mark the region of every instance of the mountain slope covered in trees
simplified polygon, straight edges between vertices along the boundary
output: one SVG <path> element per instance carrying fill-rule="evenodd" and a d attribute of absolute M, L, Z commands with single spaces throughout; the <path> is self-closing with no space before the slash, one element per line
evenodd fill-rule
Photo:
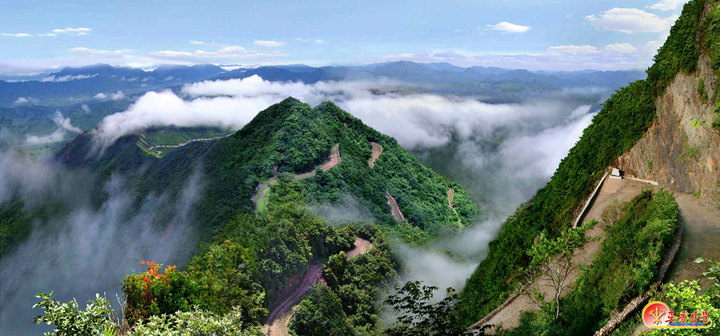
<path fill-rule="evenodd" d="M 522 270 L 529 262 L 528 251 L 536 237 L 543 231 L 554 237 L 569 225 L 583 202 L 601 176 L 603 171 L 620 156 L 631 149 L 645 134 L 657 117 L 656 102 L 678 73 L 695 73 L 700 55 L 710 56 L 715 72 L 720 69 L 720 46 L 718 18 L 718 2 L 711 0 L 695 0 L 686 4 L 682 15 L 675 24 L 668 39 L 655 57 L 655 64 L 647 70 L 648 79 L 635 82 L 617 92 L 609 99 L 568 155 L 560 164 L 550 182 L 506 221 L 496 239 L 490 243 L 488 256 L 482 262 L 468 281 L 457 310 L 465 324 L 471 324 L 501 304 L 522 281 Z"/>
<path fill-rule="evenodd" d="M 335 266 L 330 288 L 340 298 L 348 325 L 355 330 L 375 330 L 381 306 L 377 299 L 396 277 L 397 263 L 390 251 L 389 236 L 414 244 L 422 244 L 438 234 L 460 231 L 470 226 L 479 217 L 479 210 L 463 188 L 425 167 L 413 156 L 400 147 L 395 139 L 377 132 L 328 101 L 314 108 L 291 97 L 262 111 L 248 124 L 234 134 L 207 141 L 192 142 L 159 155 L 147 149 L 167 136 L 163 130 L 148 130 L 105 143 L 91 130 L 65 145 L 53 158 L 65 170 L 83 172 L 93 206 L 101 208 L 113 199 L 112 185 L 119 179 L 125 181 L 134 201 L 119 216 L 129 216 L 145 207 L 147 199 L 184 199 L 188 191 L 188 181 L 198 180 L 195 203 L 185 205 L 192 207 L 190 226 L 181 226 L 178 209 L 166 206 L 153 209 L 150 226 L 162 233 L 161 239 L 180 230 L 196 233 L 198 245 L 185 247 L 195 252 L 189 263 L 178 268 L 164 268 L 154 263 L 147 263 L 148 271 L 129 275 L 122 283 L 127 305 L 124 317 L 132 324 L 159 314 L 198 309 L 223 317 L 238 308 L 247 327 L 262 323 L 269 309 L 285 294 L 285 288 L 312 265 L 323 265 L 332 255 L 335 261 L 342 260 L 357 236 L 369 240 L 373 246 L 367 254 Z M 350 217 L 339 220 L 327 217 L 319 208 L 335 208 L 342 212 L 348 199 L 363 213 L 362 218 Z M 45 213 L 24 208 L 19 198 L 7 211 L 29 228 L 34 218 Z M 268 187 L 262 208 L 253 202 L 262 186 Z M 373 146 L 381 146 L 382 152 L 373 158 Z M 204 132 L 208 130 L 195 129 L 170 133 Z M 451 203 L 447 202 L 450 189 L 455 193 Z M 393 215 L 393 211 L 402 213 L 402 220 Z M 10 232 L 26 232 L 21 227 Z M 8 240 L 19 243 L 23 237 Z"/>
<path fill-rule="evenodd" d="M 335 203 L 347 194 L 359 199 L 361 203 L 380 223 L 390 227 L 408 227 L 392 219 L 386 193 L 394 197 L 400 210 L 412 227 L 434 232 L 461 229 L 471 224 L 478 211 L 466 192 L 460 187 L 421 165 L 417 159 L 403 150 L 393 138 L 380 134 L 331 103 L 324 103 L 314 108 L 290 98 L 261 112 L 245 127 L 231 136 L 214 141 L 192 143 L 176 149 L 161 159 L 147 154 L 139 144 L 139 135 L 131 135 L 119 139 L 105 149 L 98 148 L 91 133 L 83 134 L 63 148 L 55 157 L 66 166 L 88 168 L 97 175 L 107 177 L 117 171 L 132 176 L 133 183 L 142 195 L 155 190 L 179 190 L 184 180 L 194 172 L 199 172 L 207 181 L 199 205 L 199 219 L 206 234 L 223 225 L 237 212 L 254 212 L 252 200 L 258 185 L 276 176 L 281 182 L 276 188 L 292 183 L 301 190 L 306 201 L 317 203 Z M 291 180 L 290 175 L 309 172 L 328 158 L 330 150 L 337 145 L 342 162 L 331 169 L 298 181 Z M 383 149 L 373 168 L 369 166 L 373 142 L 381 145 Z M 456 190 L 452 209 L 446 199 L 449 188 Z"/>

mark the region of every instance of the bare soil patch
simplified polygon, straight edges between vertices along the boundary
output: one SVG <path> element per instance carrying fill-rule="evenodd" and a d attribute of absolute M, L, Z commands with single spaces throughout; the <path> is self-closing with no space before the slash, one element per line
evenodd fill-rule
<path fill-rule="evenodd" d="M 380 144 L 375 142 L 371 142 L 372 146 L 372 152 L 371 157 L 369 161 L 369 167 L 373 168 L 376 160 L 379 158 L 382 153 L 383 149 L 383 148 Z"/>

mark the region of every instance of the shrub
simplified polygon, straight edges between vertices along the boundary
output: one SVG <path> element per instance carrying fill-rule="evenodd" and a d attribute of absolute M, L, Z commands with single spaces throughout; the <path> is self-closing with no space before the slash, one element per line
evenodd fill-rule
<path fill-rule="evenodd" d="M 159 272 L 163 266 L 154 262 L 142 261 L 147 267 L 149 271 L 138 274 L 132 274 L 125 277 L 122 288 L 126 300 L 125 317 L 131 325 L 142 319 L 155 315 L 173 313 L 177 311 L 186 311 L 191 308 L 198 295 L 197 285 L 185 272 L 176 272 L 175 266 L 169 266 L 165 268 L 164 273 Z"/>
<path fill-rule="evenodd" d="M 295 334 L 302 336 L 321 335 L 335 336 L 353 335 L 352 330 L 343 311 L 341 302 L 337 295 L 330 290 L 326 285 L 320 284 L 313 287 L 310 291 L 307 299 L 303 300 L 295 310 L 295 316 L 293 317 L 289 327 Z"/>
<path fill-rule="evenodd" d="M 115 325 L 111 318 L 113 311 L 110 306 L 108 300 L 96 294 L 95 300 L 88 300 L 86 307 L 84 311 L 79 310 L 79 305 L 75 299 L 66 303 L 60 303 L 52 297 L 54 292 L 49 293 L 51 294 L 40 293 L 35 296 L 43 301 L 33 305 L 33 308 L 40 308 L 45 312 L 34 319 L 34 324 L 40 324 L 44 323 L 48 325 L 55 324 L 54 332 L 45 333 L 46 336 L 51 335 L 60 335 L 93 336 L 114 330 Z"/>
<path fill-rule="evenodd" d="M 447 297 L 437 302 L 432 302 L 433 294 L 438 288 L 434 286 L 423 286 L 420 281 L 406 282 L 402 287 L 396 287 L 396 294 L 391 295 L 386 299 L 385 303 L 392 307 L 393 311 L 398 315 L 396 324 L 385 331 L 385 335 L 396 336 L 435 336 L 484 335 L 484 329 L 471 331 L 464 328 L 457 319 L 457 315 L 452 313 L 452 307 L 459 301 L 454 289 L 450 288 L 446 290 Z"/>
<path fill-rule="evenodd" d="M 258 327 L 246 327 L 242 320 L 242 312 L 236 307 L 231 309 L 228 314 L 214 314 L 208 311 L 201 310 L 196 307 L 192 311 L 151 316 L 144 320 L 139 320 L 132 330 L 119 330 L 114 319 L 114 311 L 107 300 L 97 294 L 95 300 L 89 300 L 85 310 L 80 311 L 76 300 L 61 304 L 52 298 L 53 292 L 49 294 L 41 293 L 35 296 L 43 300 L 32 307 L 41 307 L 45 313 L 35 318 L 35 324 L 43 323 L 56 325 L 53 333 L 45 333 L 45 335 L 72 336 L 95 336 L 99 335 L 108 336 L 124 335 L 129 336 L 157 336 L 161 335 L 184 336 L 219 336 L 223 335 L 242 336 L 258 336 L 262 334 Z"/>
<path fill-rule="evenodd" d="M 678 284 L 668 283 L 663 287 L 662 300 L 677 312 L 682 311 L 709 311 L 709 317 L 713 322 L 713 326 L 709 329 L 697 330 L 699 329 L 661 330 L 652 330 L 649 335 L 655 336 L 671 334 L 674 335 L 718 335 L 718 330 L 717 321 L 720 321 L 720 312 L 717 299 L 711 296 L 701 292 L 701 288 L 696 280 L 690 281 L 686 280 Z"/>
<path fill-rule="evenodd" d="M 712 113 L 714 114 L 714 120 L 712 124 L 712 128 L 717 131 L 720 131 L 720 103 L 713 109 Z"/>
<path fill-rule="evenodd" d="M 187 312 L 177 312 L 173 314 L 165 314 L 158 316 L 153 316 L 144 321 L 139 321 L 128 336 L 151 336 L 162 335 L 185 336 L 213 336 L 226 335 L 239 336 L 262 335 L 259 329 L 255 328 L 245 329 L 243 326 L 241 313 L 235 309 L 225 315 L 217 315 L 207 311 L 197 309 Z"/>
<path fill-rule="evenodd" d="M 697 90 L 700 97 L 701 102 L 703 103 L 707 103 L 708 99 L 708 95 L 705 89 L 705 83 L 704 78 L 699 78 L 697 86 Z"/>

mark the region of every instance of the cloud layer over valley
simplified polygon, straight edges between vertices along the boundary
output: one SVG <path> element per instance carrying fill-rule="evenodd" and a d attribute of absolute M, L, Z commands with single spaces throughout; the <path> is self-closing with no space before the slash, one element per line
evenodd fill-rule
<path fill-rule="evenodd" d="M 405 265 L 403 280 L 421 279 L 436 286 L 461 288 L 505 217 L 543 185 L 592 119 L 592 107 L 597 101 L 598 92 L 581 88 L 544 99 L 511 104 L 488 104 L 475 97 L 430 94 L 404 83 L 351 81 L 308 84 L 271 82 L 253 76 L 248 78 L 190 84 L 177 91 L 147 92 L 126 110 L 105 117 L 95 132 L 97 140 L 105 143 L 150 126 L 214 126 L 237 129 L 248 123 L 259 111 L 290 96 L 314 106 L 326 100 L 332 101 L 370 126 L 397 139 L 401 145 L 418 156 L 422 162 L 466 187 L 475 199 L 483 203 L 488 218 L 457 237 L 449 237 L 436 243 L 433 250 L 421 250 L 401 245 L 397 250 Z M 185 192 L 175 201 L 163 195 L 148 195 L 137 210 L 129 213 L 134 196 L 126 190 L 122 178 L 114 178 L 105 187 L 106 200 L 93 206 L 89 191 L 75 191 L 72 186 L 84 185 L 59 168 L 38 163 L 33 164 L 5 154 L 0 161 L 0 198 L 7 199 L 17 192 L 31 200 L 50 190 L 56 190 L 47 197 L 60 200 L 73 199 L 66 214 L 36 224 L 36 229 L 17 249 L 15 253 L 1 262 L 3 282 L 0 300 L 16 310 L 3 310 L 0 315 L 1 327 L 16 319 L 29 321 L 34 313 L 26 301 L 38 292 L 54 289 L 61 300 L 77 297 L 80 301 L 104 290 L 112 297 L 124 275 L 141 268 L 137 261 L 147 257 L 168 263 L 181 263 L 189 257 L 190 250 L 181 248 L 192 235 L 187 230 L 190 226 L 185 220 L 198 192 L 200 176 L 186 181 Z M 339 204 L 311 209 L 333 222 L 373 220 L 349 195 Z M 80 131 L 60 114 L 55 116 L 56 129 L 64 134 Z M 156 209 L 174 209 L 170 218 L 159 218 Z M 455 257 L 436 251 L 452 251 Z M 73 190 L 73 197 L 61 196 Z M 81 273 L 84 281 L 75 281 Z M 159 223 L 158 228 L 147 223 Z"/>
<path fill-rule="evenodd" d="M 473 97 L 445 96 L 423 93 L 408 85 L 390 81 L 377 83 L 359 81 L 319 82 L 314 84 L 270 82 L 256 76 L 243 79 L 201 82 L 184 86 L 181 97 L 170 91 L 146 93 L 129 110 L 105 117 L 96 135 L 107 141 L 151 125 L 200 126 L 217 126 L 238 129 L 247 123 L 261 110 L 290 96 L 312 105 L 331 100 L 370 126 L 397 139 L 402 146 L 416 154 L 423 162 L 467 187 L 476 199 L 485 205 L 488 218 L 460 236 L 448 238 L 438 243 L 435 250 L 421 250 L 404 246 L 397 251 L 406 263 L 404 280 L 420 279 L 441 287 L 450 286 L 461 288 L 506 217 L 519 205 L 530 198 L 552 175 L 560 161 L 579 138 L 592 119 L 591 106 L 596 104 L 598 88 L 576 88 L 556 97 L 513 104 L 489 104 Z M 320 211 L 327 217 L 338 217 L 331 207 Z M 452 250 L 460 259 L 447 257 L 441 250 Z"/>
<path fill-rule="evenodd" d="M 95 292 L 104 295 L 117 306 L 116 294 L 120 295 L 121 281 L 125 275 L 145 270 L 137 261 L 146 259 L 168 264 L 183 263 L 191 256 L 196 239 L 191 226 L 193 204 L 200 192 L 201 176 L 195 174 L 187 180 L 182 192 L 174 199 L 165 195 L 150 194 L 138 206 L 136 195 L 127 189 L 123 178 L 114 175 L 104 187 L 104 201 L 97 205 L 97 195 L 87 188 L 90 177 L 46 163 L 33 162 L 14 154 L 2 153 L 0 157 L 0 200 L 7 200 L 16 195 L 22 195 L 27 211 L 40 211 L 49 204 L 60 209 L 54 211 L 52 217 L 38 219 L 33 225 L 33 232 L 0 261 L 0 335 L 24 335 L 39 334 L 48 327 L 32 325 L 32 319 L 40 313 L 31 307 L 36 293 L 55 291 L 55 297 L 63 303 L 76 297 L 82 308 L 84 300 L 94 297 Z"/>

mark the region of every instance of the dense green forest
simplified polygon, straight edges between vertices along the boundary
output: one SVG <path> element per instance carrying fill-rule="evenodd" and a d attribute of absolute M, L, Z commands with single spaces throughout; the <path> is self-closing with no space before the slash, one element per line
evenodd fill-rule
<path fill-rule="evenodd" d="M 324 103 L 314 108 L 290 98 L 261 112 L 247 125 L 231 136 L 210 142 L 194 142 L 175 150 L 160 159 L 144 153 L 143 148 L 137 145 L 141 140 L 137 134 L 121 138 L 105 149 L 99 157 L 89 157 L 87 153 L 97 152 L 90 133 L 84 134 L 64 147 L 55 157 L 67 166 L 87 168 L 105 180 L 115 171 L 131 176 L 131 182 L 139 193 L 138 200 L 155 190 L 162 190 L 176 196 L 186 179 L 194 173 L 201 174 L 206 182 L 198 207 L 198 221 L 201 225 L 200 232 L 209 237 L 239 212 L 254 212 L 254 206 L 251 200 L 259 184 L 284 173 L 305 173 L 326 160 L 332 147 L 338 144 L 342 163 L 327 172 L 318 171 L 316 175 L 297 182 L 305 200 L 310 203 L 336 203 L 344 195 L 348 194 L 359 199 L 377 220 L 378 224 L 390 227 L 396 226 L 387 203 L 385 191 L 390 192 L 397 201 L 399 208 L 412 226 L 430 232 L 455 231 L 470 225 L 479 214 L 478 209 L 464 189 L 425 167 L 413 156 L 404 151 L 393 138 L 380 134 L 331 103 Z M 373 168 L 368 166 L 372 142 L 380 143 L 384 149 Z M 447 192 L 450 187 L 455 188 L 454 211 L 447 204 Z M 284 186 L 273 185 L 271 194 Z"/>
<path fill-rule="evenodd" d="M 707 53 L 713 60 L 714 67 L 720 58 L 719 43 L 720 25 L 716 24 L 720 14 L 717 4 L 713 3 L 713 8 L 701 24 L 700 16 L 709 0 L 694 0 L 685 5 L 683 13 L 671 30 L 671 34 L 656 56 L 654 65 L 647 70 L 648 78 L 634 83 L 618 91 L 604 103 L 603 109 L 594 117 L 593 122 L 583 133 L 581 138 L 561 162 L 550 182 L 528 202 L 522 205 L 504 224 L 496 239 L 490 243 L 488 256 L 480 265 L 468 281 L 457 309 L 464 323 L 470 324 L 478 320 L 505 300 L 517 285 L 521 275 L 520 269 L 530 261 L 526 253 L 537 235 L 544 230 L 556 236 L 563 227 L 571 224 L 574 215 L 584 199 L 590 192 L 605 169 L 620 155 L 631 148 L 643 135 L 656 117 L 654 101 L 663 91 L 678 72 L 695 72 L 699 53 Z"/>
<path fill-rule="evenodd" d="M 323 272 L 327 284 L 317 284 L 310 292 L 307 298 L 303 300 L 295 311 L 295 315 L 291 321 L 290 329 L 298 335 L 374 335 L 377 331 L 377 322 L 379 318 L 381 305 L 377 302 L 396 277 L 396 264 L 391 255 L 391 248 L 382 231 L 365 226 L 361 235 L 373 235 L 369 238 L 374 247 L 366 253 L 350 259 L 342 251 L 330 257 Z"/>
<path fill-rule="evenodd" d="M 380 295 L 396 280 L 398 267 L 391 250 L 390 239 L 400 239 L 412 244 L 423 244 L 431 237 L 468 228 L 478 217 L 480 211 L 463 188 L 420 164 L 416 158 L 403 150 L 393 138 L 380 134 L 331 103 L 324 103 L 314 108 L 289 97 L 258 114 L 250 123 L 233 135 L 206 142 L 193 142 L 159 156 L 148 151 L 152 144 L 181 140 L 194 134 L 212 135 L 209 129 L 150 129 L 141 134 L 125 136 L 106 147 L 98 146 L 91 133 L 85 133 L 59 151 L 55 159 L 70 169 L 94 172 L 92 192 L 98 205 L 109 196 L 103 186 L 114 175 L 120 174 L 126 178 L 140 208 L 146 196 L 159 191 L 177 198 L 193 176 L 201 176 L 203 183 L 195 210 L 199 243 L 195 257 L 180 268 L 144 261 L 147 271 L 128 275 L 123 281 L 124 317 L 128 325 L 140 326 L 162 315 L 169 316 L 178 311 L 194 314 L 210 314 L 218 319 L 239 313 L 242 324 L 249 328 L 260 325 L 268 315 L 268 309 L 282 299 L 284 287 L 306 272 L 311 265 L 326 265 L 323 274 L 328 286 L 317 286 L 302 304 L 292 326 L 298 335 L 309 335 L 319 325 L 331 323 L 335 329 L 366 336 L 376 332 L 381 308 Z M 331 223 L 312 209 L 321 206 L 340 206 L 346 197 L 352 197 L 367 213 L 368 222 Z M 356 236 L 369 240 L 373 246 L 367 253 L 348 259 L 344 252 L 352 249 Z M 252 201 L 259 185 L 271 181 L 261 212 Z M 312 306 L 326 303 L 341 307 L 325 311 L 327 316 L 305 316 L 302 311 L 314 311 Z M 392 195 L 406 220 L 399 222 L 391 214 L 387 193 Z M 325 170 L 316 168 L 328 160 L 334 147 L 339 153 L 339 163 Z M 157 224 L 172 220 L 173 208 L 158 208 Z M 373 142 L 384 149 L 373 165 L 369 165 Z M 126 326 L 116 322 L 115 332 L 125 332 Z M 448 203 L 449 188 L 454 190 L 452 208 Z M 12 216 L 29 216 L 21 211 Z"/>

